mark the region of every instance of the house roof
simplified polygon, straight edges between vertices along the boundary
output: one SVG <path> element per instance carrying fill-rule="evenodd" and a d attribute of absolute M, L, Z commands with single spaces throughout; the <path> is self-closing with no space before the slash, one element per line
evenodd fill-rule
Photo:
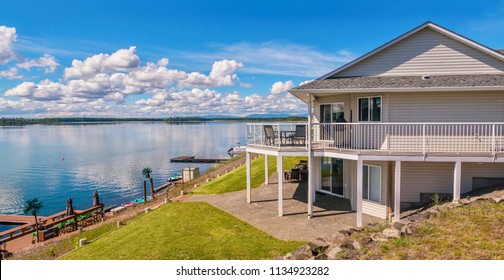
<path fill-rule="evenodd" d="M 329 78 L 342 71 L 362 61 L 387 48 L 388 48 L 418 32 L 426 28 L 433 30 L 442 34 L 459 42 L 469 46 L 489 55 L 502 61 L 504 61 L 504 53 L 490 48 L 483 45 L 436 24 L 429 21 L 411 30 L 396 38 L 377 48 L 350 62 L 327 74 L 317 79 L 317 80 L 321 80 Z"/>
<path fill-rule="evenodd" d="M 504 55 L 504 49 L 497 49 L 496 51 Z"/>
<path fill-rule="evenodd" d="M 353 77 L 317 80 L 298 86 L 293 90 L 313 90 L 332 89 L 336 90 L 361 89 L 378 89 L 421 88 L 448 88 L 471 87 L 504 87 L 504 74 L 482 74 L 478 75 L 434 75 L 424 76 L 373 76 Z"/>

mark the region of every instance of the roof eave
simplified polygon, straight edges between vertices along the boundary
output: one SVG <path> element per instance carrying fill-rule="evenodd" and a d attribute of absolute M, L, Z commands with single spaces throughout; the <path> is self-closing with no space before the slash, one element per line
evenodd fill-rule
<path fill-rule="evenodd" d="M 447 92 L 452 91 L 457 92 L 480 91 L 504 91 L 504 86 L 481 86 L 477 87 L 430 87 L 398 88 L 362 88 L 340 89 L 293 89 L 289 90 L 289 93 L 299 98 L 298 95 L 310 93 L 314 94 L 321 93 L 336 93 L 334 94 L 343 93 L 367 93 L 390 92 Z"/>

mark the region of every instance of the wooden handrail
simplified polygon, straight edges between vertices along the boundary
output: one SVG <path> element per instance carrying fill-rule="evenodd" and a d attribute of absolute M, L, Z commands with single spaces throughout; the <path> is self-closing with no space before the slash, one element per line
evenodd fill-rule
<path fill-rule="evenodd" d="M 39 226 L 39 230 L 43 230 L 72 219 L 75 219 L 75 223 L 79 221 L 77 219 L 79 215 L 84 215 L 97 210 L 101 210 L 98 212 L 102 213 L 104 205 L 99 205 L 92 207 L 85 210 L 75 210 L 74 212 L 75 214 L 71 216 L 65 216 L 66 212 L 65 211 L 59 212 L 44 219 L 40 221 Z M 30 233 L 35 232 L 35 222 L 23 225 L 4 231 L 0 233 L 0 242 L 5 243 Z"/>

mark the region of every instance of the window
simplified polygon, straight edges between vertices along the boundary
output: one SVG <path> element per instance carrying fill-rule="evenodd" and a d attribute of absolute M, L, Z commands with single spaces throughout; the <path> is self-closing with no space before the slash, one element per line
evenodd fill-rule
<path fill-rule="evenodd" d="M 338 121 L 339 120 L 344 119 L 344 103 L 335 103 L 333 104 L 324 104 L 320 106 L 321 113 L 320 114 L 321 118 L 320 122 L 323 123 L 334 123 Z"/>
<path fill-rule="evenodd" d="M 381 201 L 381 167 L 377 166 L 373 166 L 363 165 L 363 198 L 368 200 L 373 201 L 380 203 Z"/>
<path fill-rule="evenodd" d="M 367 97 L 365 98 L 359 98 L 359 121 L 381 121 L 381 97 Z"/>

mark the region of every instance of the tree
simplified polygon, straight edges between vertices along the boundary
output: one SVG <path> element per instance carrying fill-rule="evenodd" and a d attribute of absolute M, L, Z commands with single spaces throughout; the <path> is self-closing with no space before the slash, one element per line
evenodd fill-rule
<path fill-rule="evenodd" d="M 37 216 L 38 213 L 43 206 L 42 202 L 37 199 L 39 198 L 34 198 L 30 200 L 27 200 L 25 203 L 24 211 L 25 213 L 29 213 L 34 216 L 35 220 L 35 229 L 37 238 L 37 242 L 39 239 L 39 232 L 38 230 L 39 228 Z"/>
<path fill-rule="evenodd" d="M 148 179 L 149 179 L 150 182 L 151 194 L 153 200 L 155 197 L 153 183 L 153 178 L 151 176 L 152 170 L 148 167 L 147 167 L 143 169 L 142 174 Z"/>

